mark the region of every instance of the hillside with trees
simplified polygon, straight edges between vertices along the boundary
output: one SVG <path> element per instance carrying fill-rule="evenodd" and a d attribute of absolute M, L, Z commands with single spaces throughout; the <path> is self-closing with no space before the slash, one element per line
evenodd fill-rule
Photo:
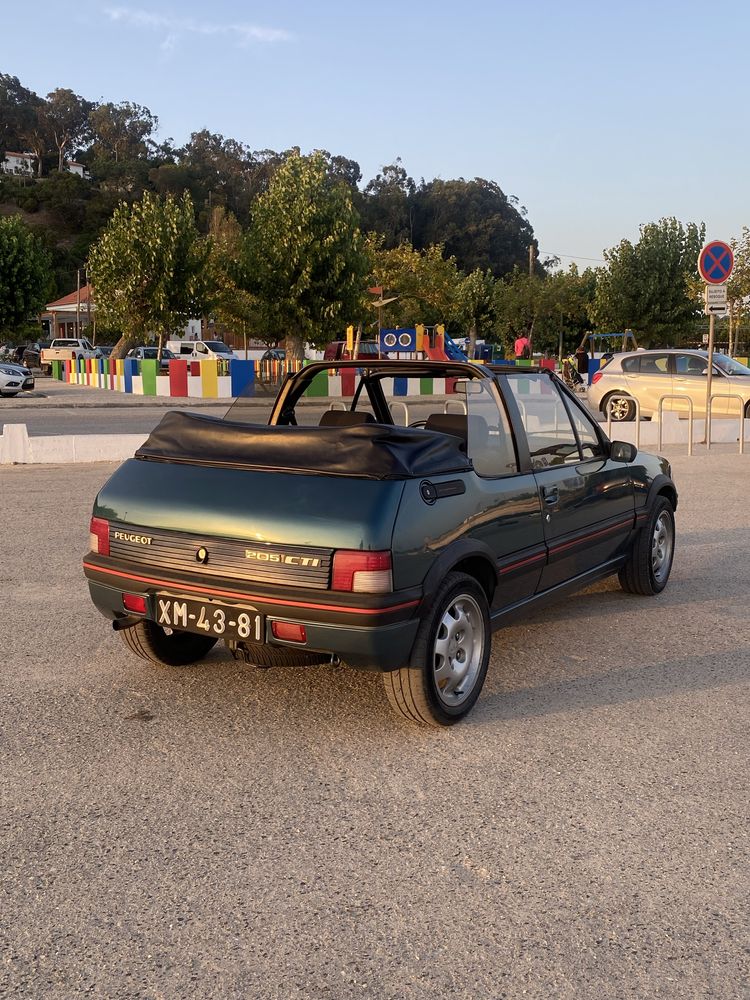
<path fill-rule="evenodd" d="M 230 337 L 242 332 L 271 344 L 287 337 L 296 351 L 304 340 L 322 344 L 354 322 L 368 335 L 376 324 L 369 287 L 384 288 L 391 303 L 380 313 L 384 326 L 444 323 L 452 333 L 503 343 L 508 348 L 519 333 L 531 335 L 536 350 L 572 348 L 587 330 L 635 330 L 644 344 L 696 339 L 703 325 L 694 262 L 704 229 L 669 218 L 643 226 L 638 242 L 624 241 L 605 253 L 604 268 L 560 271 L 556 260 L 539 261 L 537 241 L 526 208 L 495 181 L 481 178 L 414 180 L 398 158 L 366 182 L 356 160 L 324 150 L 303 157 L 298 149 L 259 149 L 201 128 L 182 146 L 158 138 L 159 118 L 147 107 L 130 102 L 95 102 L 64 87 L 39 97 L 16 77 L 0 73 L 0 164 L 8 152 L 31 154 L 22 170 L 0 173 L 0 222 L 7 216 L 28 233 L 26 274 L 38 274 L 40 287 L 29 303 L 71 292 L 78 271 L 94 273 L 103 318 L 112 333 L 127 333 L 130 340 L 169 333 L 185 309 L 212 319 Z M 735 342 L 743 338 L 750 252 L 746 230 L 737 245 L 738 267 L 732 289 L 732 329 Z M 151 282 L 152 302 L 133 299 L 128 316 L 105 289 L 133 288 L 156 260 L 164 270 L 163 283 Z M 169 219 L 180 220 L 180 252 L 169 244 Z M 2 334 L 22 336 L 17 314 L 13 325 L 6 320 Z M 175 286 L 190 272 L 190 293 L 181 297 Z M 133 238 L 136 225 L 145 227 L 142 241 Z"/>

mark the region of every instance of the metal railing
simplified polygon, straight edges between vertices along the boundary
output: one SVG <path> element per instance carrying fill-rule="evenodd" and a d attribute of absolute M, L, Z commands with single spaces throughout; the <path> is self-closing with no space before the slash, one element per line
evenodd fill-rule
<path fill-rule="evenodd" d="M 457 399 L 453 400 L 446 400 L 443 409 L 443 413 L 446 414 L 450 412 L 449 407 L 452 405 L 456 405 L 462 408 L 458 411 L 464 415 L 468 415 L 468 410 L 466 402 L 464 400 Z"/>
<path fill-rule="evenodd" d="M 404 412 L 404 426 L 408 427 L 410 423 L 409 412 L 408 405 L 404 402 L 400 400 L 394 400 L 389 404 L 389 408 L 393 416 L 394 407 L 402 407 Z"/>
<path fill-rule="evenodd" d="M 663 405 L 666 400 L 674 400 L 687 403 L 688 407 L 688 449 L 687 453 L 690 457 L 693 453 L 693 402 L 689 397 L 677 394 L 664 394 L 659 398 L 658 405 L 658 439 L 657 448 L 661 451 L 663 438 Z"/>
<path fill-rule="evenodd" d="M 744 454 L 744 439 L 745 403 L 744 399 L 741 395 L 734 393 L 713 393 L 710 397 L 708 403 L 708 411 L 706 417 L 706 446 L 707 452 L 711 447 L 712 412 L 714 400 L 719 399 L 736 400 L 739 404 L 739 453 Z"/>
<path fill-rule="evenodd" d="M 640 433 L 641 411 L 639 401 L 633 397 L 626 397 L 633 402 L 635 409 L 635 414 L 634 418 L 635 424 L 635 444 L 636 448 L 640 448 Z M 618 397 L 614 396 L 608 400 L 606 405 L 607 421 L 607 437 L 611 439 L 612 411 L 612 407 Z"/>

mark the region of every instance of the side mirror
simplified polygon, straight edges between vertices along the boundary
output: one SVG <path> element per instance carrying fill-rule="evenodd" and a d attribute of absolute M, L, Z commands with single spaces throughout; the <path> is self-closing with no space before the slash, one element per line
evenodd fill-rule
<path fill-rule="evenodd" d="M 610 456 L 611 460 L 616 462 L 629 463 L 634 461 L 637 455 L 638 451 L 635 445 L 630 443 L 619 441 L 614 441 L 611 443 Z"/>

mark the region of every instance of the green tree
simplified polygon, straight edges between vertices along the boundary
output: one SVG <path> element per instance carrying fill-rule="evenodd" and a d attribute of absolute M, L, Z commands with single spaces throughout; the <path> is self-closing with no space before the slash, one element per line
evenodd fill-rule
<path fill-rule="evenodd" d="M 209 306 L 211 313 L 221 326 L 236 334 L 262 336 L 263 330 L 256 331 L 257 311 L 257 300 L 244 286 L 243 263 L 244 233 L 235 216 L 218 206 L 213 209 L 209 227 L 210 243 L 209 263 L 211 292 Z M 271 341 L 274 347 L 280 338 Z"/>
<path fill-rule="evenodd" d="M 358 196 L 357 203 L 361 214 L 363 229 L 381 234 L 384 248 L 392 249 L 405 242 L 411 245 L 413 238 L 413 199 L 416 188 L 415 182 L 407 173 L 398 157 L 394 163 L 383 167 L 381 172 L 367 184 L 362 194 Z"/>
<path fill-rule="evenodd" d="M 385 298 L 396 297 L 396 301 L 384 308 L 383 325 L 404 326 L 409 327 L 419 323 L 430 325 L 452 322 L 456 315 L 458 293 L 461 277 L 454 258 L 444 256 L 443 247 L 439 245 L 429 247 L 423 251 L 415 250 L 407 241 L 387 250 L 383 248 L 385 237 L 371 235 L 368 244 L 371 260 L 370 284 L 383 287 Z"/>
<path fill-rule="evenodd" d="M 0 333 L 11 334 L 20 330 L 33 315 L 41 310 L 49 295 L 51 276 L 49 255 L 41 242 L 22 221 L 19 215 L 0 218 Z"/>
<path fill-rule="evenodd" d="M 209 274 L 207 265 L 210 248 L 208 242 L 197 234 L 192 200 L 186 193 L 180 200 L 168 195 L 164 200 L 147 192 L 141 201 L 133 205 L 121 204 L 89 254 L 89 271 L 98 311 L 103 321 L 125 332 L 113 351 L 113 357 L 122 357 L 139 338 L 158 336 L 160 349 L 164 336 L 178 332 L 190 318 L 202 315 L 207 304 Z"/>
<path fill-rule="evenodd" d="M 522 334 L 529 336 L 533 349 L 557 351 L 561 333 L 564 347 L 571 349 L 579 343 L 590 325 L 588 312 L 594 297 L 596 284 L 595 272 L 588 268 L 581 275 L 574 264 L 566 271 L 558 271 L 546 276 L 530 275 L 520 268 L 495 286 L 495 309 L 497 334 L 508 352 L 512 351 L 515 339 Z"/>
<path fill-rule="evenodd" d="M 58 88 L 47 95 L 45 107 L 45 116 L 49 124 L 49 129 L 58 152 L 58 170 L 63 171 L 65 153 L 66 149 L 75 148 L 87 135 L 89 127 L 89 115 L 94 105 L 67 88 Z"/>
<path fill-rule="evenodd" d="M 467 274 L 478 268 L 483 271 L 489 268 L 497 278 L 509 273 L 517 266 L 527 267 L 529 245 L 536 245 L 533 230 L 526 217 L 526 210 L 515 197 L 506 195 L 496 183 L 480 178 L 472 180 L 434 180 L 420 185 L 410 202 L 413 206 L 413 244 L 420 249 L 435 244 L 444 244 L 446 255 L 455 257 L 459 268 Z M 541 265 L 537 265 L 538 271 L 542 272 Z"/>
<path fill-rule="evenodd" d="M 247 290 L 256 295 L 262 325 L 269 336 L 286 337 L 289 356 L 302 357 L 305 340 L 320 346 L 334 337 L 359 311 L 368 262 L 348 186 L 330 178 L 325 158 L 321 153 L 308 156 L 292 155 L 278 168 L 266 192 L 259 197 L 253 208 L 246 255 Z"/>
<path fill-rule="evenodd" d="M 626 240 L 604 253 L 607 267 L 598 272 L 596 294 L 592 309 L 592 319 L 598 329 L 619 331 L 630 328 L 642 339 L 655 345 L 673 344 L 683 335 L 692 332 L 700 306 L 696 298 L 696 274 L 697 260 L 705 238 L 705 225 L 690 223 L 685 226 L 674 218 L 665 218 L 656 223 L 641 226 L 639 240 L 634 244 Z"/>
<path fill-rule="evenodd" d="M 0 73 L 0 158 L 8 150 L 16 150 L 22 143 L 23 136 L 31 121 L 35 117 L 34 109 L 42 101 L 37 95 L 22 85 L 18 78 L 9 74 Z"/>
<path fill-rule="evenodd" d="M 735 351 L 740 340 L 742 320 L 747 313 L 750 300 L 750 228 L 744 225 L 741 238 L 732 240 L 731 244 L 734 254 L 734 267 L 727 285 L 729 324 L 729 343 L 730 351 Z"/>
<path fill-rule="evenodd" d="M 145 156 L 148 149 L 147 142 L 158 127 L 158 118 L 145 107 L 126 101 L 117 104 L 105 103 L 93 107 L 88 116 L 90 126 L 94 141 L 93 152 L 96 158 L 112 159 L 116 162 L 137 159 Z"/>
<path fill-rule="evenodd" d="M 495 300 L 494 289 L 495 281 L 490 270 L 483 272 L 478 268 L 462 279 L 457 290 L 457 307 L 458 317 L 468 331 L 469 341 L 469 358 L 476 357 L 476 344 L 478 335 L 491 332 L 495 319 Z"/>

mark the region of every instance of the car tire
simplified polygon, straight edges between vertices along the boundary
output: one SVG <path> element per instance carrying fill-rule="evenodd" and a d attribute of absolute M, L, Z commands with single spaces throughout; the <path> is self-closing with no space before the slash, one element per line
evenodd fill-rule
<path fill-rule="evenodd" d="M 618 576 L 621 587 L 627 592 L 644 596 L 653 596 L 663 591 L 667 584 L 673 562 L 675 538 L 675 527 L 673 507 L 667 498 L 659 496 L 653 506 L 646 525 L 637 533 L 626 563 L 620 570 Z"/>
<path fill-rule="evenodd" d="M 467 715 L 477 701 L 486 677 L 491 647 L 491 632 L 487 596 L 478 582 L 467 574 L 453 572 L 448 574 L 420 624 L 408 666 L 384 673 L 383 677 L 386 694 L 394 711 L 409 721 L 441 728 L 454 724 Z"/>
<path fill-rule="evenodd" d="M 634 420 L 636 412 L 635 403 L 631 397 L 625 393 L 615 392 L 606 397 L 602 403 L 602 411 L 606 420 L 608 416 L 608 406 L 611 400 L 613 404 L 611 417 L 613 422 L 628 422 Z"/>
<path fill-rule="evenodd" d="M 198 662 L 204 658 L 217 642 L 216 638 L 202 636 L 187 632 L 176 630 L 169 632 L 154 622 L 144 619 L 129 628 L 121 630 L 119 634 L 127 648 L 141 658 L 167 666 L 183 666 Z"/>

